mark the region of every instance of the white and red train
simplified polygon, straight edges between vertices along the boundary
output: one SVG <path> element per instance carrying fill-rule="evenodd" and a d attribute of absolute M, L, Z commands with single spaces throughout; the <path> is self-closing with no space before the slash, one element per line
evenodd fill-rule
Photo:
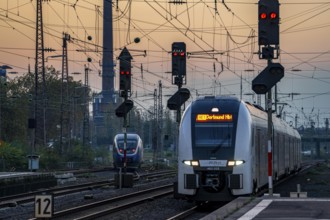
<path fill-rule="evenodd" d="M 179 132 L 178 163 L 178 178 L 175 187 L 175 197 L 199 202 L 204 201 L 229 201 L 238 196 L 252 194 L 262 187 L 268 184 L 270 178 L 276 180 L 283 176 L 299 170 L 301 166 L 301 138 L 298 132 L 284 121 L 274 116 L 272 118 L 272 152 L 268 153 L 268 138 L 267 134 L 268 128 L 267 113 L 260 108 L 233 97 L 225 96 L 199 98 L 190 104 L 186 109 L 181 120 Z M 268 164 L 268 156 L 271 155 L 272 163 Z M 269 172 L 268 167 L 272 167 Z"/>

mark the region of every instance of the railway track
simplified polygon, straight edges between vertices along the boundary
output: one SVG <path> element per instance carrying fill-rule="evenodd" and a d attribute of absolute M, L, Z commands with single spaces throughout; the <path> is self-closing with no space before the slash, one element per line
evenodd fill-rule
<path fill-rule="evenodd" d="M 95 202 L 85 205 L 79 206 L 72 208 L 60 211 L 54 212 L 52 219 L 72 219 L 81 220 L 94 219 L 102 217 L 127 209 L 145 202 L 173 194 L 173 184 L 170 184 L 162 186 L 156 187 L 120 196 Z M 29 220 L 34 220 L 38 218 L 32 218 Z"/>
<path fill-rule="evenodd" d="M 34 201 L 36 194 L 52 194 L 55 196 L 53 197 L 66 195 L 98 188 L 113 186 L 115 185 L 114 179 L 109 179 L 111 180 L 106 180 L 93 182 L 83 183 L 76 185 L 66 186 L 54 188 L 35 191 L 27 193 L 20 194 L 3 197 L 1 199 L 0 208 L 11 207 Z M 161 172 L 156 172 L 140 174 L 136 173 L 134 177 L 134 181 L 137 182 L 141 180 L 148 180 L 148 181 L 159 178 L 163 178 L 175 175 L 175 171 L 159 171 Z"/>

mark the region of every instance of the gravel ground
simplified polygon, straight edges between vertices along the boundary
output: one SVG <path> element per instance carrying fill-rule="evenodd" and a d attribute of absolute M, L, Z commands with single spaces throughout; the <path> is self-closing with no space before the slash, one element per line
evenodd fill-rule
<path fill-rule="evenodd" d="M 162 180 L 149 182 L 141 182 L 138 184 L 134 184 L 133 188 L 127 188 L 117 189 L 113 187 L 107 187 L 100 189 L 94 189 L 87 191 L 59 197 L 56 197 L 54 204 L 54 208 L 55 212 L 61 210 L 66 209 L 91 202 L 93 202 L 121 195 L 162 185 L 173 183 L 174 179 L 166 179 Z M 158 200 L 156 204 L 152 201 L 133 209 L 128 212 L 123 211 L 110 219 L 132 219 L 136 220 L 143 219 L 166 219 L 165 216 L 169 217 L 173 215 L 173 212 L 179 212 L 193 206 L 194 204 L 176 200 L 171 196 Z M 22 220 L 32 218 L 34 217 L 34 203 L 30 203 L 14 207 L 0 209 L 0 220 Z M 90 181 L 90 177 L 86 179 L 82 178 L 77 179 L 76 183 Z M 84 195 L 93 195 L 93 199 L 84 199 Z M 99 179 L 104 179 L 104 177 L 100 175 Z"/>

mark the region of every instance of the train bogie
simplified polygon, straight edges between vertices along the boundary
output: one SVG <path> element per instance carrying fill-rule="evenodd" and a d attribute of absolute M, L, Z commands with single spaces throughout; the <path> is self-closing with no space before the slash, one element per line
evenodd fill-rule
<path fill-rule="evenodd" d="M 198 201 L 227 201 L 237 196 L 245 195 L 249 195 L 268 183 L 268 153 L 267 122 L 267 113 L 252 105 L 231 97 L 206 97 L 197 100 L 188 106 L 184 113 L 180 124 L 178 158 L 178 176 L 177 185 L 175 188 L 175 197 Z M 300 137 L 296 130 L 293 129 L 280 119 L 273 117 L 273 173 L 274 179 L 298 169 L 300 166 Z"/>

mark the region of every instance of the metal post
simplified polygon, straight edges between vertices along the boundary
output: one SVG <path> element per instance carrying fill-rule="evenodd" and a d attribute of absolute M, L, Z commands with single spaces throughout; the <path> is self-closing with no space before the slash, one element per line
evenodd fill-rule
<path fill-rule="evenodd" d="M 124 124 L 125 122 L 124 129 L 124 172 L 126 175 L 127 167 L 127 136 L 126 121 L 126 114 L 124 117 Z"/>
<path fill-rule="evenodd" d="M 180 125 L 181 117 L 181 106 L 179 106 L 179 108 L 177 110 L 177 116 L 176 121 L 178 124 L 179 125 Z M 178 76 L 179 80 L 179 83 L 176 85 L 178 85 L 178 89 L 179 91 L 182 86 L 183 79 L 181 74 L 180 72 Z"/>
<path fill-rule="evenodd" d="M 124 116 L 124 127 L 123 125 L 124 133 L 124 165 L 123 163 L 124 170 L 124 174 L 126 174 L 127 170 L 127 113 L 125 113 Z M 125 94 L 125 103 L 127 100 L 127 91 Z"/>
<path fill-rule="evenodd" d="M 273 195 L 272 172 L 272 95 L 271 88 L 268 92 L 268 98 L 267 102 L 268 112 L 268 177 L 269 195 L 271 196 Z"/>
<path fill-rule="evenodd" d="M 122 169 L 123 168 L 119 167 L 119 189 L 123 188 L 122 187 Z"/>

